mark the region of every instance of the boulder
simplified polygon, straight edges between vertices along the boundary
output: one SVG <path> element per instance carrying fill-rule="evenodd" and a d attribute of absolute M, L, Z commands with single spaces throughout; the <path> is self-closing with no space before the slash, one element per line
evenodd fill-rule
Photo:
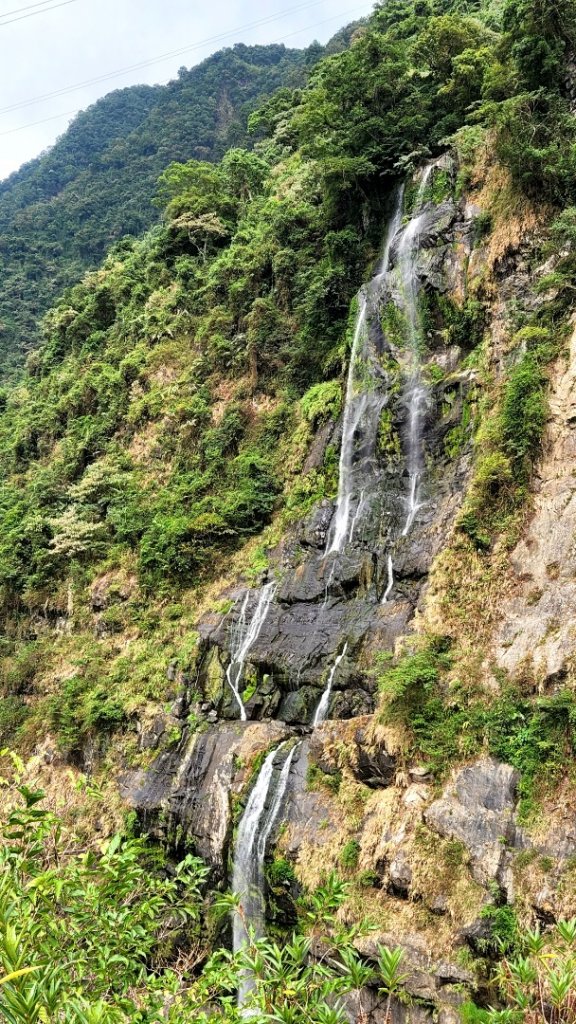
<path fill-rule="evenodd" d="M 515 814 L 516 800 L 516 790 L 519 780 L 519 773 L 509 765 L 502 764 L 492 759 L 486 759 L 475 763 L 457 772 L 452 784 L 448 786 L 441 798 L 433 803 L 424 813 L 425 822 L 442 836 L 461 841 L 469 853 L 473 878 L 483 886 L 493 881 L 501 882 L 506 860 L 506 848 L 514 845 L 516 834 Z"/>
<path fill-rule="evenodd" d="M 310 756 L 313 762 L 326 774 L 333 774 L 345 765 L 358 781 L 375 789 L 389 786 L 393 781 L 396 769 L 396 758 L 388 752 L 382 739 L 375 742 L 368 740 L 368 729 L 372 721 L 371 716 L 366 715 L 348 720 L 331 720 L 323 723 L 313 731 L 309 741 Z"/>

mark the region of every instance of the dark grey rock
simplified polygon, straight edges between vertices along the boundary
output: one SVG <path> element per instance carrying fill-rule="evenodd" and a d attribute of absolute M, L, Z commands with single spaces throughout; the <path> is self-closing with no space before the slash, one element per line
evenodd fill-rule
<path fill-rule="evenodd" d="M 326 542 L 328 531 L 334 512 L 334 506 L 331 502 L 323 501 L 307 520 L 302 525 L 299 537 L 301 543 L 309 547 L 324 550 Z"/>
<path fill-rule="evenodd" d="M 277 722 L 259 723 L 221 723 L 193 737 L 179 767 L 176 783 L 170 793 L 167 805 L 170 830 L 192 843 L 195 850 L 214 870 L 218 877 L 224 877 L 227 851 L 232 827 L 232 814 L 231 793 L 237 769 L 236 760 L 249 728 L 257 739 L 255 748 L 263 751 L 278 743 L 289 734 L 287 729 Z"/>
<path fill-rule="evenodd" d="M 407 898 L 412 884 L 412 870 L 408 859 L 405 853 L 400 849 L 395 857 L 391 862 L 389 866 L 389 879 L 390 887 L 394 894 Z"/>
<path fill-rule="evenodd" d="M 366 988 L 346 994 L 343 1000 L 344 1011 L 350 1024 L 409 1024 L 433 1024 L 434 1016 L 432 1009 L 417 1005 L 408 1006 L 393 998 L 389 1003 L 387 997 L 379 994 L 375 988 Z"/>
<path fill-rule="evenodd" d="M 159 715 L 152 722 L 149 726 L 140 732 L 140 750 L 155 749 L 159 746 L 160 740 L 170 726 L 170 721 L 167 716 Z"/>
<path fill-rule="evenodd" d="M 377 788 L 389 786 L 394 780 L 397 764 L 396 758 L 388 752 L 381 741 L 376 745 L 372 744 L 368 746 L 366 738 L 366 732 L 364 728 L 359 728 L 355 737 L 357 752 L 354 773 L 358 780 L 371 788 Z"/>
<path fill-rule="evenodd" d="M 297 690 L 287 693 L 284 697 L 278 709 L 278 718 L 288 724 L 300 724 L 310 722 L 321 697 L 321 689 L 304 685 Z"/>
<path fill-rule="evenodd" d="M 288 856 L 292 859 L 296 858 L 301 845 L 321 830 L 328 836 L 337 830 L 338 824 L 332 820 L 332 804 L 330 795 L 323 787 L 312 791 L 308 789 L 308 769 L 310 757 L 310 739 L 305 739 L 293 764 L 286 793 L 284 816 L 289 825 L 289 839 L 286 850 Z"/>

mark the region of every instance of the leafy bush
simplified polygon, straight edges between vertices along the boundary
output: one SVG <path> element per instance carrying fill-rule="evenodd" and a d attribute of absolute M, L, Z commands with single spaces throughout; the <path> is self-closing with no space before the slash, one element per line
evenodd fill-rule
<path fill-rule="evenodd" d="M 527 475 L 529 466 L 539 449 L 546 420 L 545 378 L 541 366 L 533 353 L 529 351 L 525 353 L 518 363 L 513 367 L 505 386 L 502 407 L 502 431 L 504 448 L 511 460 L 515 475 L 522 479 Z"/>
<path fill-rule="evenodd" d="M 342 404 L 342 391 L 340 381 L 334 380 L 321 383 L 312 386 L 302 398 L 300 404 L 301 410 L 305 419 L 314 428 L 330 419 L 336 419 L 340 412 Z"/>
<path fill-rule="evenodd" d="M 154 963 L 161 950 L 176 949 L 184 926 L 192 939 L 200 937 L 201 888 L 207 872 L 198 860 L 190 856 L 165 878 L 155 872 L 145 841 L 114 837 L 99 854 L 65 851 L 58 820 L 41 807 L 42 794 L 19 785 L 20 798 L 2 825 L 0 848 L 2 879 L 0 887 L 0 960 L 4 974 L 0 988 L 0 1015 L 11 1024 L 24 1024 L 44 1020 L 74 1024 L 104 1024 L 137 1019 L 136 990 L 147 986 L 149 1010 L 160 1007 L 164 998 L 158 968 Z"/>
<path fill-rule="evenodd" d="M 576 699 L 569 689 L 552 696 L 532 700 L 511 686 L 491 700 L 457 681 L 445 682 L 453 660 L 441 639 L 428 643 L 424 649 L 404 656 L 397 665 L 385 669 L 380 678 L 380 717 L 387 722 L 400 722 L 407 727 L 412 738 L 414 756 L 423 757 L 432 772 L 440 779 L 453 764 L 479 754 L 482 749 L 487 749 L 492 756 L 517 768 L 520 773 L 521 813 L 527 818 L 531 813 L 540 787 L 549 785 L 559 778 L 566 763 L 571 761 L 576 751 Z"/>
<path fill-rule="evenodd" d="M 357 840 L 351 840 L 342 848 L 339 859 L 342 866 L 343 867 L 348 870 L 352 870 L 357 867 L 360 851 L 360 846 Z"/>
<path fill-rule="evenodd" d="M 544 935 L 539 929 L 516 931 L 512 950 L 502 949 L 506 954 L 496 969 L 494 977 L 502 1001 L 506 1009 L 481 1010 L 472 1004 L 467 1004 L 464 1011 L 464 1020 L 469 1024 L 500 1024 L 504 1019 L 520 1024 L 543 1024 L 552 1020 L 556 1024 L 572 1024 L 576 1018 L 576 919 L 559 921 Z"/>

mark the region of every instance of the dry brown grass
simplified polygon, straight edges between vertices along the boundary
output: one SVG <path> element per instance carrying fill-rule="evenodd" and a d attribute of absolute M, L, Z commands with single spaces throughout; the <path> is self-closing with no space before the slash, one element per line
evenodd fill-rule
<path fill-rule="evenodd" d="M 77 853 L 80 849 L 99 848 L 104 841 L 123 828 L 126 809 L 119 796 L 114 778 L 110 776 L 100 784 L 88 784 L 85 776 L 74 768 L 64 764 L 56 757 L 54 740 L 48 734 L 35 754 L 25 761 L 16 780 L 12 763 L 5 754 L 0 760 L 0 774 L 10 784 L 0 787 L 0 818 L 5 819 L 10 810 L 21 802 L 15 785 L 24 784 L 32 790 L 42 790 L 45 794 L 41 807 L 57 816 L 62 821 L 63 833 L 62 849 Z"/>
<path fill-rule="evenodd" d="M 487 145 L 479 150 L 477 162 L 473 172 L 473 183 L 471 200 L 493 216 L 492 230 L 487 247 L 487 268 L 492 271 L 508 253 L 516 250 L 540 228 L 550 221 L 551 209 L 541 204 L 536 205 L 514 188 L 509 171 L 494 161 L 493 148 Z"/>

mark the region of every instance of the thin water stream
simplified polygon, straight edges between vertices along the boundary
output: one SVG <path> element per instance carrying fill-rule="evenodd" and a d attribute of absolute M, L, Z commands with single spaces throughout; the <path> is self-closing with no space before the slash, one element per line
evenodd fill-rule
<path fill-rule="evenodd" d="M 421 232 L 426 220 L 426 214 L 422 209 L 429 180 L 434 167 L 432 162 L 424 170 L 417 194 L 413 216 L 400 237 L 398 248 L 398 268 L 400 276 L 402 304 L 407 323 L 410 366 L 404 401 L 409 408 L 407 465 L 409 478 L 409 488 L 406 519 L 401 536 L 406 537 L 410 533 L 418 512 L 422 506 L 421 491 L 423 472 L 423 424 L 428 394 L 422 375 L 421 356 L 421 327 L 418 297 L 417 261 Z"/>
<path fill-rule="evenodd" d="M 377 297 L 389 267 L 391 246 L 401 224 L 403 189 L 398 189 L 395 195 L 393 208 L 389 221 L 382 256 L 375 275 L 367 289 L 362 288 L 357 298 L 359 305 L 350 358 L 346 390 L 339 469 L 339 486 L 336 507 L 328 535 L 325 555 L 338 555 L 352 539 L 365 504 L 366 464 L 372 456 L 377 435 L 379 419 L 386 397 L 376 386 L 372 367 L 374 356 L 370 349 L 367 322 L 369 311 L 369 301 Z M 366 450 L 365 457 L 361 458 L 363 446 Z"/>
<path fill-rule="evenodd" d="M 401 535 L 407 537 L 422 506 L 421 488 L 423 473 L 423 427 L 428 395 L 422 372 L 420 347 L 421 337 L 416 262 L 420 237 L 426 215 L 422 210 L 426 189 L 434 164 L 429 164 L 422 175 L 412 218 L 401 232 L 403 189 L 397 191 L 379 269 L 369 286 L 360 292 L 347 381 L 343 426 L 338 496 L 324 555 L 339 555 L 354 538 L 365 509 L 370 506 L 370 465 L 376 440 L 380 415 L 388 396 L 377 385 L 375 355 L 371 349 L 367 322 L 371 314 L 370 303 L 378 298 L 389 270 L 392 243 L 398 235 L 397 260 L 402 306 L 408 329 L 408 364 L 404 400 L 409 410 L 406 441 L 406 461 L 409 480 L 406 515 Z M 239 825 L 234 851 L 232 886 L 241 899 L 233 920 L 233 946 L 235 953 L 253 936 L 257 939 L 265 934 L 265 860 L 267 843 L 281 811 L 294 758 L 301 744 L 297 743 L 282 757 L 286 742 L 271 751 L 264 760 Z M 240 693 L 240 685 L 248 653 L 260 634 L 277 586 L 271 582 L 260 591 L 252 617 L 248 619 L 250 593 L 246 593 L 232 640 L 227 680 L 240 709 L 241 720 L 246 720 L 246 711 Z M 328 714 L 336 674 L 349 649 L 347 641 L 335 660 L 313 718 L 313 729 L 325 721 Z M 388 602 L 394 587 L 394 569 L 392 552 L 387 557 L 387 585 L 382 603 Z M 243 1007 L 254 983 L 247 972 L 239 985 L 238 1004 Z M 327 607 L 333 567 L 319 619 Z"/>
<path fill-rule="evenodd" d="M 348 649 L 348 642 L 346 642 L 342 651 L 336 658 L 328 679 L 327 684 L 316 710 L 312 724 L 314 728 L 326 720 L 329 709 L 334 680 L 339 666 L 346 654 Z"/>
<path fill-rule="evenodd" d="M 425 207 L 426 192 L 430 178 L 436 164 L 432 162 L 425 167 L 420 182 L 411 219 L 400 234 L 397 249 L 397 270 L 400 282 L 400 300 L 407 327 L 408 355 L 409 360 L 404 393 L 404 403 L 408 410 L 408 419 L 406 439 L 406 462 L 408 473 L 408 492 L 406 500 L 406 515 L 400 535 L 404 539 L 410 534 L 419 511 L 423 508 L 422 487 L 424 473 L 423 432 L 428 396 L 428 390 L 422 372 L 422 327 L 419 306 L 419 284 L 417 272 L 417 261 L 420 249 L 420 238 L 428 216 Z M 387 604 L 394 588 L 394 567 L 392 553 L 388 557 L 388 580 L 382 603 Z"/>
<path fill-rule="evenodd" d="M 238 621 L 232 631 L 231 638 L 231 659 L 226 672 L 226 678 L 239 708 L 241 721 L 247 721 L 246 709 L 240 694 L 240 686 L 247 657 L 252 647 L 258 638 L 265 621 L 277 587 L 275 582 L 268 583 L 260 590 L 252 616 L 248 620 L 248 608 L 250 600 L 251 592 L 247 591 L 242 604 Z"/>
<path fill-rule="evenodd" d="M 287 788 L 290 770 L 296 753 L 300 746 L 298 742 L 286 755 L 279 772 L 277 763 L 286 744 L 282 744 L 271 751 L 265 759 L 249 798 L 239 825 L 234 851 L 232 888 L 240 898 L 240 904 L 234 915 L 233 924 L 233 949 L 235 953 L 253 937 L 257 939 L 265 935 L 265 874 L 264 867 L 267 843 L 277 820 Z M 247 973 L 241 980 L 238 993 L 238 1004 L 242 1006 L 252 987 L 251 977 Z"/>

